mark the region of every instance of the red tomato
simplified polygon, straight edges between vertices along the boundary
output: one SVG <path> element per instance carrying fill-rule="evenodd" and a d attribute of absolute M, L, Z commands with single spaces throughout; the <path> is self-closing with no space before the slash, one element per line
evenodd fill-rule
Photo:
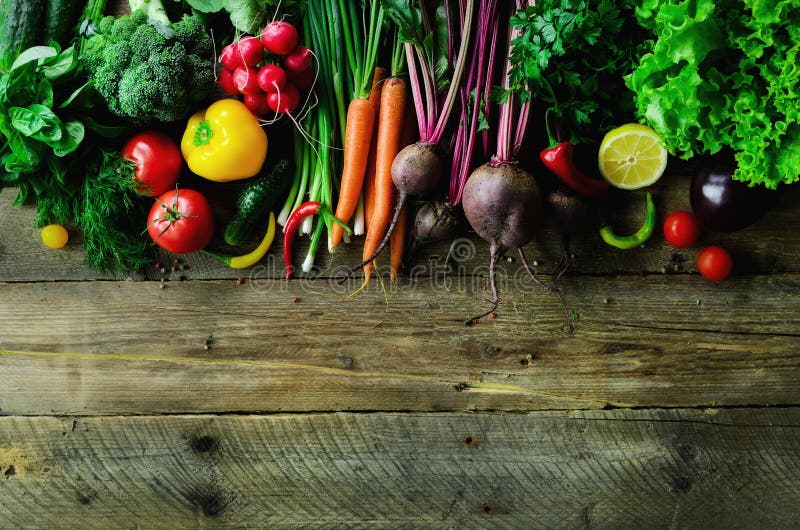
<path fill-rule="evenodd" d="M 146 131 L 132 137 L 122 149 L 121 157 L 129 159 L 135 163 L 134 176 L 139 182 L 139 192 L 143 195 L 150 197 L 156 197 L 175 187 L 177 181 L 180 175 L 183 163 L 183 158 L 180 150 L 176 144 L 170 137 L 163 133 L 155 131 Z"/>
<path fill-rule="evenodd" d="M 167 251 L 178 254 L 195 252 L 207 246 L 213 236 L 214 226 L 211 208 L 206 198 L 199 192 L 189 189 L 170 190 L 157 198 L 148 215 L 148 233 L 155 243 Z"/>
<path fill-rule="evenodd" d="M 709 246 L 701 250 L 697 258 L 697 269 L 704 277 L 712 281 L 720 281 L 726 278 L 730 273 L 732 269 L 732 259 L 729 253 L 724 248 L 717 246 Z"/>
<path fill-rule="evenodd" d="M 686 248 L 691 246 L 696 243 L 700 236 L 700 229 L 699 224 L 693 214 L 687 211 L 676 211 L 667 216 L 664 223 L 663 228 L 665 239 L 673 246 L 679 248 Z"/>

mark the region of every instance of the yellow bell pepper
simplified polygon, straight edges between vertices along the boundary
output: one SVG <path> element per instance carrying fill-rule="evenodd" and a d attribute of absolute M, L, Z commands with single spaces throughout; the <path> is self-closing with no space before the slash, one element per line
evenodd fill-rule
<path fill-rule="evenodd" d="M 205 110 L 195 113 L 189 120 L 181 141 L 181 150 L 190 170 L 194 173 L 209 180 L 223 182 L 244 179 L 256 175 L 260 170 L 266 157 L 268 144 L 267 136 L 257 120 L 241 101 L 233 99 L 223 99 L 212 104 Z"/>

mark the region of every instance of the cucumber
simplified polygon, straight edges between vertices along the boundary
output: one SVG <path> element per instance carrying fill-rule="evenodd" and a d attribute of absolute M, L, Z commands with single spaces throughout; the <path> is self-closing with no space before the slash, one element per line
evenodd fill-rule
<path fill-rule="evenodd" d="M 273 206 L 283 193 L 292 176 L 292 164 L 287 160 L 280 160 L 276 164 L 263 170 L 261 175 L 247 181 L 237 197 L 234 214 L 224 230 L 224 241 L 230 245 L 240 245 L 247 242 L 256 225 Z"/>
<path fill-rule="evenodd" d="M 0 70 L 8 71 L 20 52 L 39 43 L 39 38 L 41 34 L 42 20 L 44 9 L 44 0 L 1 0 L 0 5 Z"/>
<path fill-rule="evenodd" d="M 75 35 L 75 31 L 84 6 L 86 2 L 82 0 L 46 0 L 44 19 L 44 33 L 43 44 L 49 45 L 50 41 L 55 41 L 66 47 Z"/>

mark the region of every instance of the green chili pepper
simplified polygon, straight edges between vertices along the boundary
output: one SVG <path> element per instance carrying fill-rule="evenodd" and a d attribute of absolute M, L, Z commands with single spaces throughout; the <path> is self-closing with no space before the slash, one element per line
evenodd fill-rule
<path fill-rule="evenodd" d="M 615 234 L 611 226 L 602 221 L 601 222 L 600 234 L 603 240 L 609 245 L 621 249 L 631 249 L 643 245 L 652 235 L 656 225 L 656 208 L 649 191 L 646 196 L 646 218 L 643 224 L 634 234 L 626 236 L 619 236 Z"/>

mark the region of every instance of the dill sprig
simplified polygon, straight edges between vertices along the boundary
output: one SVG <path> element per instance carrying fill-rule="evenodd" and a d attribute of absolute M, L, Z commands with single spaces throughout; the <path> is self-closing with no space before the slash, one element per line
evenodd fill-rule
<path fill-rule="evenodd" d="M 83 234 L 83 241 L 86 253 L 86 264 L 101 271 L 119 273 L 140 270 L 154 259 L 154 248 L 149 238 L 142 231 L 147 212 L 143 199 L 137 192 L 135 179 L 133 175 L 134 165 L 132 161 L 120 158 L 118 152 L 101 150 L 95 161 L 89 168 L 73 203 L 73 221 Z"/>

